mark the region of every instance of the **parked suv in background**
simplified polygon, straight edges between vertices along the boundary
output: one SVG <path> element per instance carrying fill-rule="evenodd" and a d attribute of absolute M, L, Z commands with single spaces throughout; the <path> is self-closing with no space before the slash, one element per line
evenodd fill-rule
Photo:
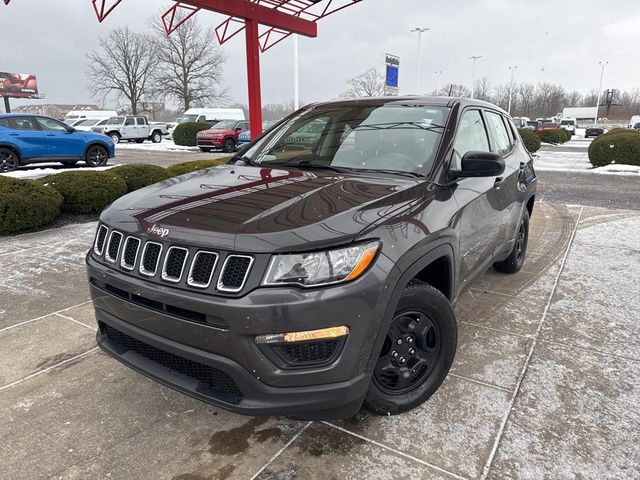
<path fill-rule="evenodd" d="M 87 165 L 94 167 L 105 165 L 109 158 L 114 157 L 114 145 L 103 135 L 79 131 L 55 119 L 43 116 L 16 114 L 1 114 L 0 119 L 0 172 L 5 172 L 17 169 L 21 165 L 40 162 L 59 162 L 68 167 L 72 167 L 79 161 L 85 161 Z"/>
<path fill-rule="evenodd" d="M 135 141 L 137 143 L 143 143 L 146 139 L 150 140 L 154 143 L 161 143 L 162 137 L 169 134 L 167 125 L 157 123 L 149 124 L 146 117 L 142 116 L 120 116 L 110 118 L 104 125 L 93 127 L 92 130 L 109 136 L 114 144 L 116 144 L 123 140 Z"/>
<path fill-rule="evenodd" d="M 197 137 L 197 145 L 201 151 L 208 152 L 214 149 L 221 149 L 225 152 L 229 153 L 234 151 L 238 142 L 238 137 L 242 131 L 249 130 L 249 121 L 243 120 L 222 120 L 209 129 L 198 132 Z"/>
<path fill-rule="evenodd" d="M 457 333 L 454 306 L 461 293 L 492 265 L 498 272 L 515 273 L 523 266 L 536 187 L 532 161 L 506 111 L 481 101 L 440 97 L 390 97 L 310 105 L 301 109 L 264 134 L 227 165 L 177 177 L 137 191 L 119 199 L 102 213 L 94 243 L 87 256 L 88 278 L 99 327 L 96 340 L 102 349 L 128 366 L 172 388 L 233 411 L 253 415 L 285 414 L 305 418 L 337 418 L 353 416 L 363 404 L 378 415 L 397 414 L 418 406 L 436 391 L 449 371 L 456 351 Z M 305 143 L 295 141 L 304 131 Z"/>

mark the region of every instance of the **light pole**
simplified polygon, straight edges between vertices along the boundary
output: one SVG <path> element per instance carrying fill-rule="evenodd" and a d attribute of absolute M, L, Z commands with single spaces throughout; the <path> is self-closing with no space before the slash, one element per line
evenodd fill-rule
<path fill-rule="evenodd" d="M 422 33 L 430 30 L 430 28 L 418 27 L 412 29 L 411 32 L 417 32 L 418 34 L 417 60 L 416 86 L 416 94 L 420 94 L 421 82 L 420 83 L 421 71 L 421 39 Z"/>
<path fill-rule="evenodd" d="M 609 61 L 600 61 L 599 64 L 601 67 L 601 74 L 599 87 L 596 106 L 595 120 L 594 122 L 597 126 L 598 120 L 598 112 L 601 99 L 602 91 L 602 87 L 605 67 L 609 64 Z"/>
<path fill-rule="evenodd" d="M 509 90 L 508 109 L 509 116 L 511 114 L 512 98 L 513 89 L 514 77 L 515 70 L 519 67 L 516 66 L 509 66 L 508 69 L 510 70 L 511 74 Z"/>
<path fill-rule="evenodd" d="M 473 61 L 472 74 L 472 81 L 471 96 L 472 100 L 474 98 L 475 88 L 475 80 L 476 64 L 477 60 L 481 59 L 483 57 L 481 56 L 475 55 L 477 56 L 472 56 L 468 58 Z"/>
<path fill-rule="evenodd" d="M 434 72 L 436 76 L 436 96 L 439 96 L 440 88 L 440 77 L 443 72 L 442 70 L 439 70 Z"/>

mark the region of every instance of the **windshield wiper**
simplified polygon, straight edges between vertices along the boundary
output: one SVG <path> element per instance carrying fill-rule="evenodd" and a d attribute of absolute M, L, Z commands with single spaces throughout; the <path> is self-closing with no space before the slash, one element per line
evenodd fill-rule
<path fill-rule="evenodd" d="M 247 165 L 259 167 L 263 166 L 259 164 L 247 156 L 235 156 L 231 158 L 231 161 L 240 161 Z"/>
<path fill-rule="evenodd" d="M 308 160 L 302 160 L 294 164 L 286 164 L 282 166 L 290 166 L 302 169 L 307 169 L 328 170 L 333 171 L 339 173 L 352 173 L 353 169 L 346 168 L 340 167 L 336 167 L 329 165 L 314 163 Z"/>
<path fill-rule="evenodd" d="M 358 168 L 353 170 L 357 172 L 360 171 L 378 173 L 390 174 L 410 177 L 415 178 L 424 178 L 427 177 L 423 174 L 416 172 L 405 171 L 389 169 L 384 169 L 362 168 Z"/>

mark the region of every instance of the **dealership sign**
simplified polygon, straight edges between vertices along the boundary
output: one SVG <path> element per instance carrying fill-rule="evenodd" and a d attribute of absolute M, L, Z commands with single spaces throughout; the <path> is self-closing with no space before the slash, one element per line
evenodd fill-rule
<path fill-rule="evenodd" d="M 31 74 L 23 74 L 0 72 L 0 97 L 28 98 L 37 97 L 38 93 L 38 89 L 36 76 Z"/>
<path fill-rule="evenodd" d="M 385 81 L 385 94 L 389 95 L 393 94 L 397 94 L 399 90 L 399 71 L 400 61 L 399 57 L 390 54 L 386 54 L 385 57 L 386 70 Z"/>

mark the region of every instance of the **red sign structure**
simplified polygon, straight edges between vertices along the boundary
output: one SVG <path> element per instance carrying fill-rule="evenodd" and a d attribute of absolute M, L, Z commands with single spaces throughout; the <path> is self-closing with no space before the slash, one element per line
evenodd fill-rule
<path fill-rule="evenodd" d="M 202 9 L 227 15 L 226 19 L 214 30 L 221 45 L 244 30 L 246 43 L 247 70 L 251 135 L 255 138 L 262 132 L 262 122 L 259 53 L 264 52 L 294 33 L 309 37 L 317 37 L 317 21 L 363 0 L 197 0 L 179 1 L 175 0 L 174 4 L 162 17 L 166 32 L 170 34 L 188 19 Z M 97 18 L 101 22 L 124 0 L 91 0 Z M 4 4 L 9 4 L 10 0 L 4 0 Z"/>

